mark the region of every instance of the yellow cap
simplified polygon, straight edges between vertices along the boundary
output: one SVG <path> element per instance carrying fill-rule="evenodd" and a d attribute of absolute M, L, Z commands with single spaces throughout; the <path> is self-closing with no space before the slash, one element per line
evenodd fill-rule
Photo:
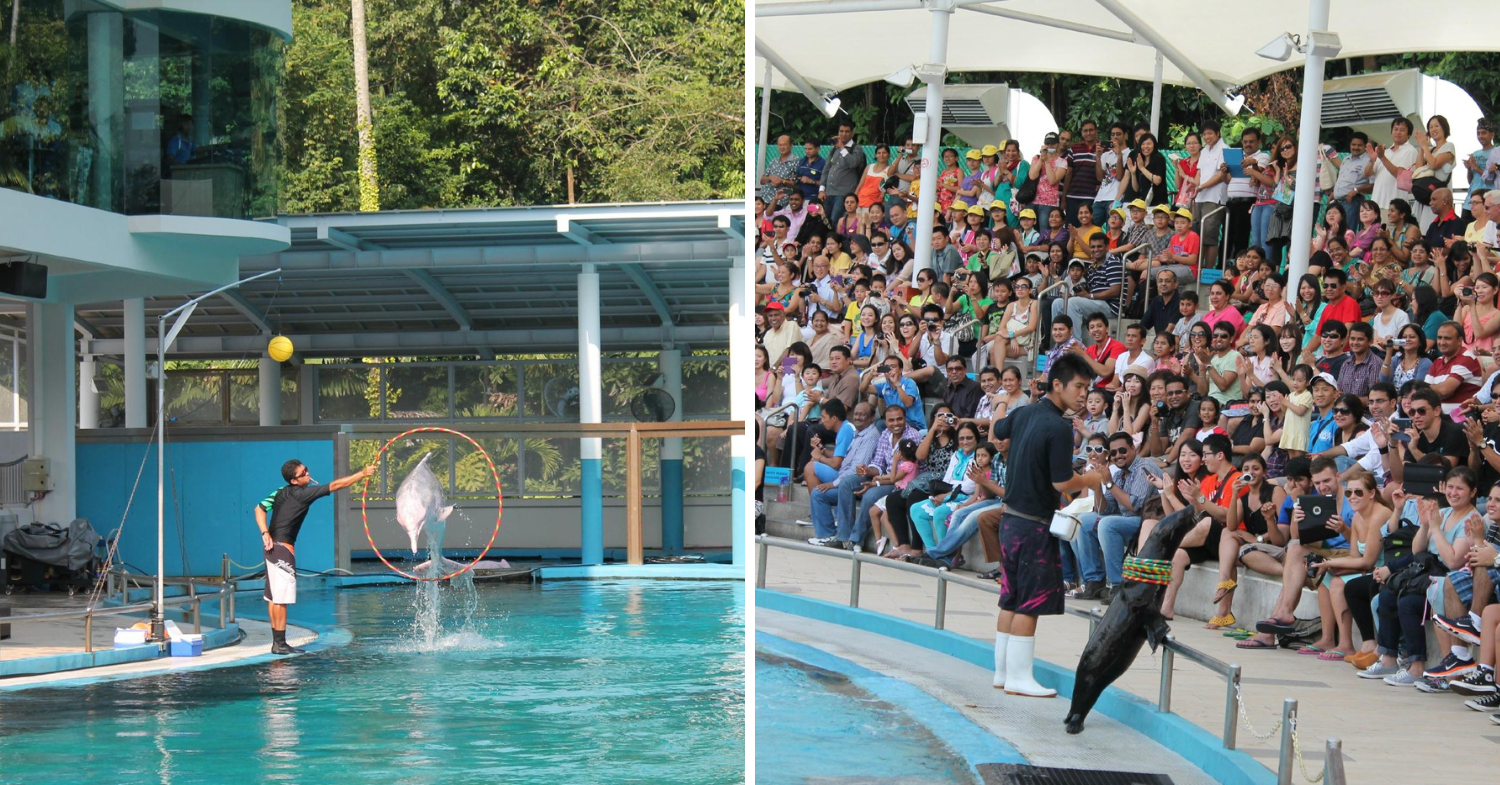
<path fill-rule="evenodd" d="M 999 210 L 1004 211 L 1008 205 L 1001 200 L 995 198 L 990 205 L 990 211 Z"/>
<path fill-rule="evenodd" d="M 1159 204 L 1152 207 L 1151 210 L 1153 213 L 1158 212 L 1171 215 L 1173 212 L 1170 206 L 1163 204 Z"/>
<path fill-rule="evenodd" d="M 970 149 L 966 154 L 966 158 L 972 160 L 980 159 L 982 155 L 979 149 Z"/>
<path fill-rule="evenodd" d="M 983 156 L 997 156 L 1000 150 L 994 145 L 985 145 L 981 151 Z"/>
<path fill-rule="evenodd" d="M 1128 207 L 1135 209 L 1146 210 L 1149 208 L 1143 199 L 1137 199 L 1128 203 Z"/>
<path fill-rule="evenodd" d="M 977 205 L 969 206 L 966 212 L 969 214 L 982 216 L 985 214 L 985 210 L 981 207 Z"/>
<path fill-rule="evenodd" d="M 1180 217 L 1185 217 L 1191 221 L 1193 218 L 1191 211 L 1186 208 L 1180 208 L 1175 211 L 1174 215 Z"/>
<path fill-rule="evenodd" d="M 1115 214 L 1120 216 L 1124 220 L 1128 220 L 1127 210 L 1123 207 L 1115 207 L 1111 212 Z"/>
<path fill-rule="evenodd" d="M 1036 219 L 1036 215 L 1033 209 L 1028 208 L 1022 210 L 1019 214 L 1019 218 L 1029 218 L 1034 220 Z"/>

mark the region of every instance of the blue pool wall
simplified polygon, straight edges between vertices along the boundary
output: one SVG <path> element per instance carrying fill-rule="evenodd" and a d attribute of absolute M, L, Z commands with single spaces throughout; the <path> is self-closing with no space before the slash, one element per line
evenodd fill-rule
<path fill-rule="evenodd" d="M 1269 785 L 1276 780 L 1274 773 L 1243 751 L 1223 749 L 1220 738 L 1176 714 L 1158 712 L 1154 703 L 1112 686 L 1102 694 L 1093 710 L 1125 724 L 1180 755 L 1217 782 L 1233 785 Z M 993 668 L 993 643 L 970 638 L 948 631 L 869 611 L 758 588 L 755 593 L 755 606 L 871 632 L 925 648 L 986 668 Z M 1075 672 L 1037 659 L 1035 665 L 1037 680 L 1043 685 L 1057 690 L 1060 699 L 1071 699 Z"/>
<path fill-rule="evenodd" d="M 323 484 L 333 480 L 333 446 L 326 436 L 304 440 L 224 440 L 171 442 L 169 431 L 166 452 L 164 558 L 167 575 L 218 575 L 223 553 L 242 565 L 260 565 L 263 550 L 253 514 L 253 504 L 285 484 L 280 474 L 281 463 L 294 458 L 305 464 L 313 477 Z M 143 458 L 150 449 L 120 540 L 119 559 L 144 572 L 155 572 L 157 513 L 157 461 L 153 443 L 110 442 L 77 443 L 78 501 L 76 512 L 104 536 L 119 528 Z M 320 572 L 335 568 L 334 501 L 328 498 L 312 504 L 296 543 L 298 567 Z M 183 533 L 190 572 L 183 566 L 178 530 Z"/>

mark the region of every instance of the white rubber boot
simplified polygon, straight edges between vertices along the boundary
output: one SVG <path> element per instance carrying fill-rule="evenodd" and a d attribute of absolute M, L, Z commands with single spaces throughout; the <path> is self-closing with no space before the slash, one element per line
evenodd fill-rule
<path fill-rule="evenodd" d="M 1044 687 L 1035 681 L 1033 677 L 1034 637 L 1011 636 L 1007 646 L 1005 692 L 1009 694 L 1031 697 L 1050 698 L 1056 696 L 1056 691 Z"/>
<path fill-rule="evenodd" d="M 994 664 L 993 687 L 997 689 L 1003 689 L 1006 682 L 1007 649 L 1011 636 L 1007 633 L 996 632 L 994 648 Z"/>

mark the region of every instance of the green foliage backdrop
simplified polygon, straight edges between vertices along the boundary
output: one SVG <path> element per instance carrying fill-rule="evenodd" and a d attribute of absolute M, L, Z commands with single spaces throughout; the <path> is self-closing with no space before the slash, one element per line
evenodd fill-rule
<path fill-rule="evenodd" d="M 568 202 L 567 170 L 572 169 L 577 202 L 619 202 L 743 197 L 744 123 L 744 3 L 732 0 L 367 0 L 370 74 L 382 209 L 548 204 Z M 358 210 L 354 77 L 348 0 L 294 0 L 294 42 L 287 48 L 282 103 L 285 155 L 281 197 L 283 213 Z"/>

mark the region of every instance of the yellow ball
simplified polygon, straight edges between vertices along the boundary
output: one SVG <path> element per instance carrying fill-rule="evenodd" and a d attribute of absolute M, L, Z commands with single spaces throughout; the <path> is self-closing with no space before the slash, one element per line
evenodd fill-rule
<path fill-rule="evenodd" d="M 284 362 L 290 358 L 293 354 L 294 348 L 291 340 L 287 337 L 277 335 L 269 343 L 267 351 L 270 357 L 278 362 Z"/>

